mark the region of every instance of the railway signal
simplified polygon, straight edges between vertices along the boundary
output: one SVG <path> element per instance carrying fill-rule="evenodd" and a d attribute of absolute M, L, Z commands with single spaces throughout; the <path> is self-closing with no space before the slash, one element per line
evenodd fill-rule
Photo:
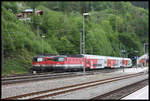
<path fill-rule="evenodd" d="M 149 44 L 148 43 L 144 43 L 144 55 L 146 52 L 145 46 Z"/>

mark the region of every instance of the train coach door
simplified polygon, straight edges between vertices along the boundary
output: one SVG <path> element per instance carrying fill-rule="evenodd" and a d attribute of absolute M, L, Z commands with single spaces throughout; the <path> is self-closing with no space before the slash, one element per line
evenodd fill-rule
<path fill-rule="evenodd" d="M 104 60 L 103 59 L 99 59 L 97 63 L 97 67 L 98 66 L 97 68 L 102 68 L 104 67 Z"/>
<path fill-rule="evenodd" d="M 111 67 L 111 60 L 109 59 L 107 59 L 107 67 Z"/>
<path fill-rule="evenodd" d="M 86 59 L 85 66 L 86 68 L 90 68 L 91 67 L 90 60 L 88 59 Z"/>

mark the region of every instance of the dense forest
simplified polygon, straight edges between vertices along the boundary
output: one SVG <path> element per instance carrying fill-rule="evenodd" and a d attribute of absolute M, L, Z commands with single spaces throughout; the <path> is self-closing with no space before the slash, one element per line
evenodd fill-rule
<path fill-rule="evenodd" d="M 33 57 L 43 53 L 56 54 L 80 54 L 80 35 L 83 31 L 83 13 L 87 12 L 91 14 L 85 17 L 85 38 L 86 48 L 85 50 L 86 54 L 91 54 L 107 56 L 124 57 L 129 57 L 135 62 L 134 56 L 138 55 L 139 56 L 143 55 L 143 50 L 144 44 L 149 42 L 148 36 L 149 36 L 148 28 L 149 12 L 148 6 L 148 2 L 109 2 L 99 1 L 91 2 L 93 1 L 81 2 L 60 2 L 56 1 L 50 2 L 2 2 L 1 10 L 2 9 L 1 15 L 2 27 L 2 56 L 3 60 L 2 72 L 3 75 L 17 73 L 23 73 L 28 72 L 29 68 L 31 68 L 32 60 Z M 26 9 L 31 9 L 36 10 L 43 10 L 43 16 L 37 16 L 35 13 L 30 15 L 31 20 L 26 22 L 21 20 L 17 19 L 16 15 Z M 125 50 L 125 53 L 120 54 L 120 50 Z M 46 37 L 41 37 L 44 35 Z M 135 52 L 138 51 L 138 53 Z"/>

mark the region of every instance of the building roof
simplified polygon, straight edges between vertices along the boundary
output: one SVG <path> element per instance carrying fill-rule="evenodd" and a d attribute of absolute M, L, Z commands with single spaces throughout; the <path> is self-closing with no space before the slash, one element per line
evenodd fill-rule
<path fill-rule="evenodd" d="M 27 9 L 22 12 L 33 12 L 33 9 Z"/>

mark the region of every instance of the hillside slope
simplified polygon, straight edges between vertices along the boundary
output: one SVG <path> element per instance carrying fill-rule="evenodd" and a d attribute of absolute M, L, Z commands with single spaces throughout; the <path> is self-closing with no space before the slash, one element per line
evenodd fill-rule
<path fill-rule="evenodd" d="M 44 53 L 57 54 L 80 54 L 80 34 L 82 30 L 83 26 L 82 12 L 87 11 L 91 14 L 85 18 L 86 47 L 86 53 L 91 54 L 109 56 L 120 56 L 120 48 L 126 50 L 126 55 L 134 60 L 133 58 L 136 54 L 134 50 L 139 51 L 138 55 L 143 54 L 143 43 L 149 41 L 148 36 L 148 9 L 133 6 L 130 2 L 2 2 L 2 17 L 1 15 L 2 23 L 2 50 L 4 59 L 3 63 L 2 74 L 5 75 L 15 73 L 23 73 L 28 72 L 31 65 L 33 56 Z M 31 22 L 25 22 L 17 19 L 16 14 L 28 8 L 35 8 L 44 12 L 42 16 L 37 16 L 34 14 L 31 15 Z M 41 35 L 45 35 L 45 38 L 42 39 Z M 39 35 L 36 33 L 39 32 Z"/>

